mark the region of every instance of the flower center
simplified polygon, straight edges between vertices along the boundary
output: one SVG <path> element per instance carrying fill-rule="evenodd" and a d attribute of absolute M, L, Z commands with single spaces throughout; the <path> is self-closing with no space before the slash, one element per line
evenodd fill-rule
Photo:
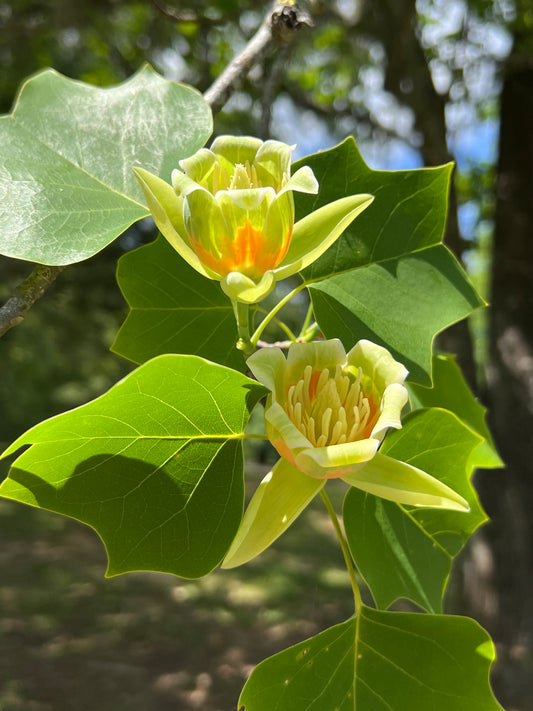
<path fill-rule="evenodd" d="M 366 397 L 361 385 L 362 369 L 358 369 L 356 377 L 344 373 L 341 366 L 337 365 L 333 377 L 328 368 L 318 371 L 307 365 L 304 370 L 303 377 L 288 389 L 286 411 L 292 421 L 313 446 L 318 447 L 345 443 L 368 438 L 379 415 L 379 409 L 371 396 Z"/>

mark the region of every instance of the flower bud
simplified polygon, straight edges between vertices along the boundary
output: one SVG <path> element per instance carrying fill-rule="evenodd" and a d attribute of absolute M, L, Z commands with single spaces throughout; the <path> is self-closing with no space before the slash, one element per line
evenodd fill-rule
<path fill-rule="evenodd" d="M 262 142 L 258 138 L 222 136 L 214 141 L 210 149 L 203 148 L 191 157 L 180 161 L 180 169 L 172 172 L 172 187 L 159 178 L 140 168 L 134 168 L 158 228 L 174 247 L 197 271 L 210 278 L 219 280 L 224 291 L 234 300 L 252 304 L 266 297 L 273 289 L 277 280 L 292 275 L 312 262 L 327 249 L 358 214 L 369 205 L 373 198 L 368 195 L 354 195 L 326 205 L 294 224 L 294 192 L 317 194 L 318 184 L 311 168 L 304 166 L 291 175 L 291 146 L 272 140 Z"/>

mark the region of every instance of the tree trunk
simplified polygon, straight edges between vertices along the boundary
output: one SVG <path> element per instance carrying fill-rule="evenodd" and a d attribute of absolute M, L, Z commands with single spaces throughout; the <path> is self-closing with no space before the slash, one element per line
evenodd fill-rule
<path fill-rule="evenodd" d="M 496 188 L 497 197 L 492 268 L 490 358 L 487 375 L 490 425 L 506 467 L 505 471 L 485 472 L 480 479 L 480 491 L 483 504 L 492 521 L 482 532 L 492 556 L 491 588 L 474 600 L 474 613 L 503 648 L 501 654 L 508 662 L 495 680 L 496 689 L 500 688 L 503 701 L 525 711 L 533 701 L 533 676 L 525 663 L 526 651 L 533 639 L 533 609 L 531 602 L 533 585 L 533 166 L 533 32 L 524 26 L 524 34 L 517 32 L 512 52 L 506 64 L 501 102 L 501 117 L 499 159 Z M 513 679 L 509 678 L 509 669 L 514 669 Z"/>

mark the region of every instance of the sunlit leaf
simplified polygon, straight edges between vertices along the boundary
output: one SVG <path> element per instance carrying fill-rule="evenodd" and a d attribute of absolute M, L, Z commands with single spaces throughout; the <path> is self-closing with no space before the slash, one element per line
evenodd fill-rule
<path fill-rule="evenodd" d="M 485 468 L 500 468 L 504 465 L 498 454 L 485 420 L 486 410 L 475 397 L 466 382 L 462 373 L 453 356 L 448 354 L 440 354 L 433 357 L 433 387 L 429 388 L 420 386 L 413 383 L 408 384 L 412 409 L 431 407 L 440 407 L 455 413 L 460 419 L 485 439 L 474 451 L 472 462 L 474 466 Z"/>
<path fill-rule="evenodd" d="M 249 711 L 430 711 L 503 711 L 489 687 L 489 667 L 494 658 L 494 648 L 487 633 L 473 620 L 461 617 L 377 611 L 364 607 L 358 616 L 329 629 L 264 661 L 257 666 L 244 687 L 238 705 Z"/>
<path fill-rule="evenodd" d="M 242 434 L 251 410 L 264 391 L 260 385 L 237 372 L 194 356 L 164 355 L 144 364 L 96 400 L 37 425 L 19 438 L 4 454 L 14 453 L 23 445 L 32 445 L 14 463 L 7 478 L 0 487 L 0 495 L 75 518 L 93 527 L 104 541 L 108 555 L 108 576 L 135 570 L 152 570 L 169 572 L 186 577 L 197 577 L 208 573 L 224 556 L 238 527 L 243 509 Z"/>
<path fill-rule="evenodd" d="M 165 79 L 146 66 L 126 82 L 115 87 L 102 89 L 69 79 L 52 70 L 46 70 L 31 78 L 23 85 L 12 113 L 0 118 L 0 139 L 2 146 L 0 165 L 0 254 L 52 265 L 68 264 L 88 258 L 110 243 L 130 225 L 148 214 L 143 195 L 131 169 L 135 165 L 141 165 L 167 179 L 179 160 L 198 150 L 210 135 L 212 124 L 210 108 L 199 93 L 193 89 Z"/>
<path fill-rule="evenodd" d="M 343 510 L 346 533 L 351 551 L 357 566 L 368 585 L 378 607 L 385 609 L 397 599 L 408 598 L 430 612 L 441 612 L 442 599 L 453 559 L 469 537 L 486 519 L 469 480 L 472 472 L 471 455 L 482 440 L 451 413 L 440 409 L 419 410 L 404 419 L 402 430 L 389 433 L 380 451 L 419 468 L 443 482 L 466 499 L 471 507 L 469 512 L 412 507 L 396 504 L 351 488 L 346 497 Z"/>

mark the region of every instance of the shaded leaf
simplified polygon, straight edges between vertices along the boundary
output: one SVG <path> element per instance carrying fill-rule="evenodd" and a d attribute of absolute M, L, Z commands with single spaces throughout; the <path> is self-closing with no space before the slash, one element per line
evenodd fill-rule
<path fill-rule="evenodd" d="M 410 370 L 409 379 L 427 385 L 431 384 L 432 344 L 436 334 L 483 304 L 453 255 L 442 244 L 406 256 L 337 275 L 322 281 L 310 284 L 309 289 L 317 322 L 327 338 L 339 337 L 348 351 L 360 338 L 366 338 L 387 348 L 395 358 Z"/>
<path fill-rule="evenodd" d="M 109 560 L 107 574 L 112 575 L 135 570 L 156 570 L 188 577 L 197 577 L 208 573 L 224 556 L 238 527 L 243 509 L 242 434 L 251 410 L 265 390 L 259 384 L 232 370 L 193 356 L 163 355 L 141 366 L 99 398 L 81 407 L 40 423 L 19 438 L 4 454 L 14 453 L 24 445 L 32 445 L 14 463 L 7 478 L 0 487 L 0 495 L 75 518 L 93 527 L 105 543 Z"/>
<path fill-rule="evenodd" d="M 238 703 L 249 711 L 376 711 L 503 711 L 489 687 L 489 669 L 495 655 L 489 636 L 474 620 L 462 617 L 376 611 L 363 606 L 358 616 L 329 629 L 264 661 L 257 666 L 244 687 Z"/>
<path fill-rule="evenodd" d="M 433 362 L 433 388 L 423 387 L 414 383 L 408 383 L 412 409 L 431 407 L 440 407 L 455 413 L 461 420 L 484 439 L 474 451 L 472 465 L 483 468 L 502 468 L 503 463 L 498 454 L 485 420 L 486 408 L 477 400 L 467 384 L 461 371 L 455 360 L 454 356 L 449 354 L 434 355 Z"/>
<path fill-rule="evenodd" d="M 303 165 L 310 165 L 319 183 L 319 192 L 317 196 L 299 194 L 295 195 L 296 214 L 298 219 L 321 206 L 345 196 L 367 192 L 375 197 L 374 202 L 357 219 L 324 255 L 301 273 L 308 283 L 362 266 L 398 257 L 440 243 L 444 232 L 450 175 L 453 165 L 402 171 L 376 171 L 369 168 L 359 153 L 353 138 L 349 138 L 335 148 L 306 157 L 293 166 L 294 171 Z"/>
<path fill-rule="evenodd" d="M 380 451 L 390 456 L 418 467 L 446 484 L 466 499 L 470 506 L 470 512 L 422 508 L 399 505 L 353 489 L 346 496 L 343 509 L 344 523 L 349 546 L 357 566 L 368 585 L 378 607 L 385 609 L 398 598 L 408 598 L 430 612 L 441 612 L 442 599 L 453 559 L 469 537 L 486 519 L 469 480 L 472 470 L 470 462 L 471 454 L 479 444 L 480 438 L 451 413 L 440 409 L 418 410 L 404 419 L 402 429 L 388 434 Z"/>
<path fill-rule="evenodd" d="M 112 347 L 113 351 L 135 362 L 140 363 L 158 355 L 169 352 L 199 355 L 241 371 L 246 370 L 242 353 L 236 349 L 237 331 L 231 303 L 223 293 L 218 282 L 212 281 L 199 274 L 182 259 L 162 236 L 154 242 L 127 253 L 119 260 L 117 274 L 118 283 L 130 307 L 130 311 Z"/>
<path fill-rule="evenodd" d="M 179 160 L 198 150 L 210 136 L 212 119 L 209 107 L 200 94 L 192 88 L 164 79 L 148 65 L 125 82 L 115 87 L 103 89 L 69 79 L 52 70 L 46 70 L 25 81 L 12 113 L 0 119 L 0 139 L 3 147 L 0 169 L 0 252 L 8 256 L 54 265 L 66 264 L 86 259 L 99 251 L 122 233 L 130 225 L 148 214 L 143 195 L 131 169 L 136 164 L 140 164 L 167 179 Z"/>

